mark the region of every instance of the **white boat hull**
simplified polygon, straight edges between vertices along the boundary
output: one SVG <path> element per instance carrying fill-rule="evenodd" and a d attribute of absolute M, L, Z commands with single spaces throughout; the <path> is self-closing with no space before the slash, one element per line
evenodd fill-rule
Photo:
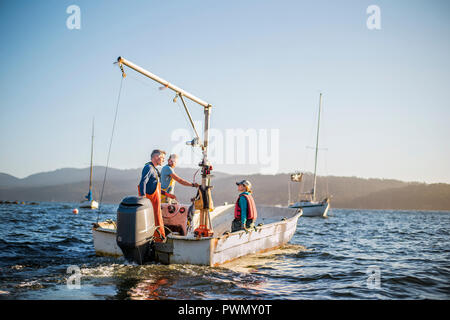
<path fill-rule="evenodd" d="M 92 230 L 93 234 L 93 238 L 94 246 L 96 253 L 96 255 L 103 256 L 111 256 L 118 257 L 123 255 L 122 251 L 117 244 L 116 239 L 116 227 L 115 223 L 111 222 L 99 222 L 98 226 L 94 226 Z"/>
<path fill-rule="evenodd" d="M 294 208 L 301 208 L 303 212 L 302 216 L 305 217 L 327 217 L 327 213 L 329 209 L 330 205 L 329 202 L 324 201 L 322 202 L 311 202 L 307 201 L 303 202 L 304 201 L 293 204 L 289 207 Z"/>
<path fill-rule="evenodd" d="M 243 230 L 235 232 L 229 232 L 234 213 L 234 204 L 216 208 L 211 214 L 211 219 L 215 236 L 207 238 L 197 238 L 191 233 L 185 236 L 174 234 L 168 234 L 166 243 L 155 245 L 157 261 L 168 264 L 190 264 L 216 266 L 246 255 L 271 250 L 287 244 L 295 233 L 298 219 L 302 213 L 298 209 L 257 206 L 258 218 L 256 223 L 261 225 L 247 232 Z M 100 230 L 93 228 L 95 251 L 102 255 L 117 255 L 118 249 L 115 237 L 115 230 L 109 233 L 109 237 L 99 235 Z M 193 224 L 198 224 L 198 214 L 195 214 Z"/>
<path fill-rule="evenodd" d="M 80 208 L 97 209 L 98 209 L 98 202 L 94 200 L 90 201 L 85 201 L 81 202 L 80 207 Z"/>

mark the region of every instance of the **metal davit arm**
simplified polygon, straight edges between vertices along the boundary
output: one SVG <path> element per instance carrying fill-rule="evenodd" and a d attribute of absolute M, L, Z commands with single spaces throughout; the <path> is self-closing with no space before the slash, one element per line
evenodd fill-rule
<path fill-rule="evenodd" d="M 119 65 L 123 64 L 140 73 L 161 84 L 166 87 L 171 89 L 177 93 L 179 93 L 191 100 L 195 102 L 204 107 L 210 106 L 211 105 L 202 100 L 180 88 L 159 77 L 144 69 L 138 66 L 122 57 L 118 57 L 117 61 Z"/>
<path fill-rule="evenodd" d="M 119 56 L 117 61 L 122 71 L 123 77 L 126 76 L 122 66 L 125 65 L 151 79 L 176 92 L 177 96 L 185 97 L 198 104 L 204 107 L 204 132 L 203 143 L 201 146 L 203 153 L 203 157 L 202 161 L 199 165 L 202 169 L 202 183 L 199 190 L 204 196 L 202 197 L 203 207 L 200 211 L 200 220 L 199 227 L 194 232 L 197 237 L 208 237 L 213 235 L 212 227 L 209 214 L 210 210 L 213 210 L 210 180 L 210 174 L 212 167 L 207 159 L 207 155 L 209 136 L 209 125 L 211 109 L 211 105 L 193 95 L 144 69 L 129 61 L 124 58 Z M 182 99 L 186 112 L 190 118 L 190 115 L 184 102 Z M 197 133 L 194 126 L 194 131 Z M 191 123 L 193 125 L 192 120 Z"/>

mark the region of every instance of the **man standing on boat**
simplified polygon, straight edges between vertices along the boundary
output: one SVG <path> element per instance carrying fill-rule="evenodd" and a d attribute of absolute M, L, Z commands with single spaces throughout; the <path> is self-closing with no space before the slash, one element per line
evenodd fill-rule
<path fill-rule="evenodd" d="M 254 223 L 257 217 L 257 212 L 255 202 L 252 195 L 251 185 L 250 181 L 246 180 L 241 181 L 236 183 L 237 186 L 240 193 L 235 205 L 235 218 L 232 223 L 232 232 L 242 230 L 246 230 L 250 228 L 254 228 Z"/>
<path fill-rule="evenodd" d="M 152 151 L 151 156 L 151 161 L 145 164 L 144 168 L 143 168 L 140 182 L 138 186 L 138 192 L 139 196 L 146 196 L 151 202 L 153 207 L 155 224 L 157 228 L 154 233 L 155 242 L 162 242 L 165 237 L 164 224 L 161 209 L 161 194 L 162 194 L 170 198 L 176 199 L 174 195 L 167 194 L 161 190 L 160 174 L 156 166 L 160 166 L 164 162 L 165 152 L 157 149 Z"/>
<path fill-rule="evenodd" d="M 171 199 L 175 199 L 174 192 L 175 182 L 179 182 L 181 184 L 185 186 L 197 187 L 200 186 L 196 183 L 191 183 L 183 179 L 176 174 L 174 170 L 176 166 L 178 158 L 178 155 L 174 154 L 171 154 L 168 160 L 168 164 L 162 168 L 161 173 L 161 190 L 165 192 L 165 194 L 169 194 L 174 196 L 174 198 L 168 196 L 163 194 L 161 195 L 161 199 L 162 203 L 170 203 Z"/>

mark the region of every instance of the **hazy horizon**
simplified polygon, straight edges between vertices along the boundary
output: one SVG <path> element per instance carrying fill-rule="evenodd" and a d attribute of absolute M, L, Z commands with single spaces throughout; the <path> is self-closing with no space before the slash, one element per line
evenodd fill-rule
<path fill-rule="evenodd" d="M 450 184 L 445 182 L 431 182 L 412 180 L 403 180 L 392 178 L 374 177 L 352 176 L 343 176 L 331 174 L 326 175 L 322 174 L 318 174 L 317 177 L 332 177 L 349 178 L 353 178 L 371 180 L 393 180 L 408 183 L 433 184 Z M 33 175 L 37 174 L 48 173 L 60 170 L 68 169 L 89 170 L 89 166 L 87 167 L 63 167 L 51 170 L 31 173 L 31 174 L 21 177 L 12 174 L 7 172 L 1 171 L 0 172 L 14 177 L 20 179 L 25 179 Z M 233 175 L 237 176 L 256 175 L 265 175 L 258 172 L 236 173 L 231 173 L 218 170 L 212 170 L 212 176 L 216 172 L 223 174 Z M 123 170 L 140 170 L 143 168 L 126 168 L 108 167 L 108 169 Z M 179 168 L 184 169 L 190 169 L 195 170 L 200 168 L 198 167 L 186 167 L 176 166 L 175 171 Z M 295 172 L 293 170 L 288 172 L 280 172 L 271 175 L 291 174 Z M 296 170 L 306 174 L 314 174 L 310 171 Z M 99 165 L 95 164 L 94 167 L 106 167 L 103 165 Z M 90 179 L 87 175 L 86 180 Z M 272 174 L 264 174 L 269 176 Z"/>
<path fill-rule="evenodd" d="M 21 178 L 56 168 L 89 166 L 92 121 L 95 117 L 94 164 L 105 166 L 122 72 L 112 63 L 121 56 L 212 104 L 210 154 L 214 170 L 233 174 L 314 171 L 314 151 L 307 147 L 315 145 L 319 99 L 319 93 L 324 93 L 319 144 L 318 175 L 433 183 L 450 183 L 450 127 L 447 122 L 450 117 L 450 41 L 450 1 L 355 1 L 245 1 L 209 2 L 204 0 L 159 2 L 155 1 L 17 1 L 0 2 L 0 31 L 3 41 L 1 49 L 2 58 L 0 120 L 0 171 Z M 179 102 L 173 104 L 174 92 L 159 89 L 158 84 L 125 67 L 126 77 L 123 84 L 109 166 L 116 168 L 140 168 L 148 160 L 151 150 L 158 148 L 182 154 L 180 165 L 197 168 L 200 151 L 191 152 L 184 142 L 194 137 Z M 188 101 L 188 106 L 202 136 L 203 109 Z M 73 4 L 79 11 L 79 20 L 74 18 Z"/>

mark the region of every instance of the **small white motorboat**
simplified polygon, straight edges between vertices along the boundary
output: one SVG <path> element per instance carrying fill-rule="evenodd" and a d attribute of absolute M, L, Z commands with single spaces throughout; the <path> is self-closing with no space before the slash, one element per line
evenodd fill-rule
<path fill-rule="evenodd" d="M 248 254 L 267 251 L 287 244 L 295 233 L 298 219 L 301 215 L 301 209 L 276 207 L 256 206 L 258 214 L 253 229 L 230 232 L 234 214 L 234 204 L 214 207 L 211 192 L 211 173 L 212 167 L 207 157 L 209 141 L 210 116 L 212 105 L 123 58 L 119 57 L 117 62 L 122 72 L 122 81 L 126 76 L 123 66 L 128 67 L 155 81 L 176 93 L 173 102 L 180 98 L 195 133 L 196 137 L 186 144 L 201 148 L 203 157 L 200 163 L 202 181 L 192 205 L 172 204 L 161 204 L 162 214 L 166 236 L 161 243 L 162 235 L 156 233 L 162 226 L 155 225 L 155 217 L 150 199 L 132 196 L 123 199 L 117 211 L 117 222 L 109 221 L 95 223 L 92 230 L 95 250 L 98 255 L 123 255 L 127 260 L 140 264 L 153 261 L 168 264 L 191 264 L 215 266 Z M 204 108 L 204 126 L 203 141 L 201 141 L 184 99 L 191 100 Z"/>
<path fill-rule="evenodd" d="M 199 237 L 194 234 L 194 230 L 199 226 L 200 218 L 199 211 L 194 214 L 191 224 L 186 228 L 187 234 L 182 236 L 179 231 L 168 234 L 164 243 L 154 243 L 154 258 L 146 261 L 154 261 L 166 264 L 190 264 L 216 266 L 249 254 L 259 253 L 282 247 L 290 241 L 296 230 L 298 218 L 302 215 L 301 210 L 289 208 L 264 206 L 257 206 L 258 216 L 254 229 L 230 232 L 232 220 L 234 219 L 234 205 L 223 205 L 215 208 L 210 215 L 212 227 L 214 234 L 210 237 Z M 117 226 L 116 222 L 109 220 L 95 224 L 92 231 L 96 254 L 102 256 L 121 256 L 123 253 L 117 242 Z M 189 207 L 185 205 L 178 205 L 178 209 L 175 213 L 169 214 L 163 209 L 163 217 L 165 222 L 175 214 L 179 213 L 179 209 Z M 135 232 L 139 233 L 148 229 L 148 225 Z M 141 246 L 139 254 L 144 254 L 145 250 Z M 152 212 L 146 220 L 151 220 Z M 164 204 L 164 209 L 167 209 L 167 204 Z"/>

